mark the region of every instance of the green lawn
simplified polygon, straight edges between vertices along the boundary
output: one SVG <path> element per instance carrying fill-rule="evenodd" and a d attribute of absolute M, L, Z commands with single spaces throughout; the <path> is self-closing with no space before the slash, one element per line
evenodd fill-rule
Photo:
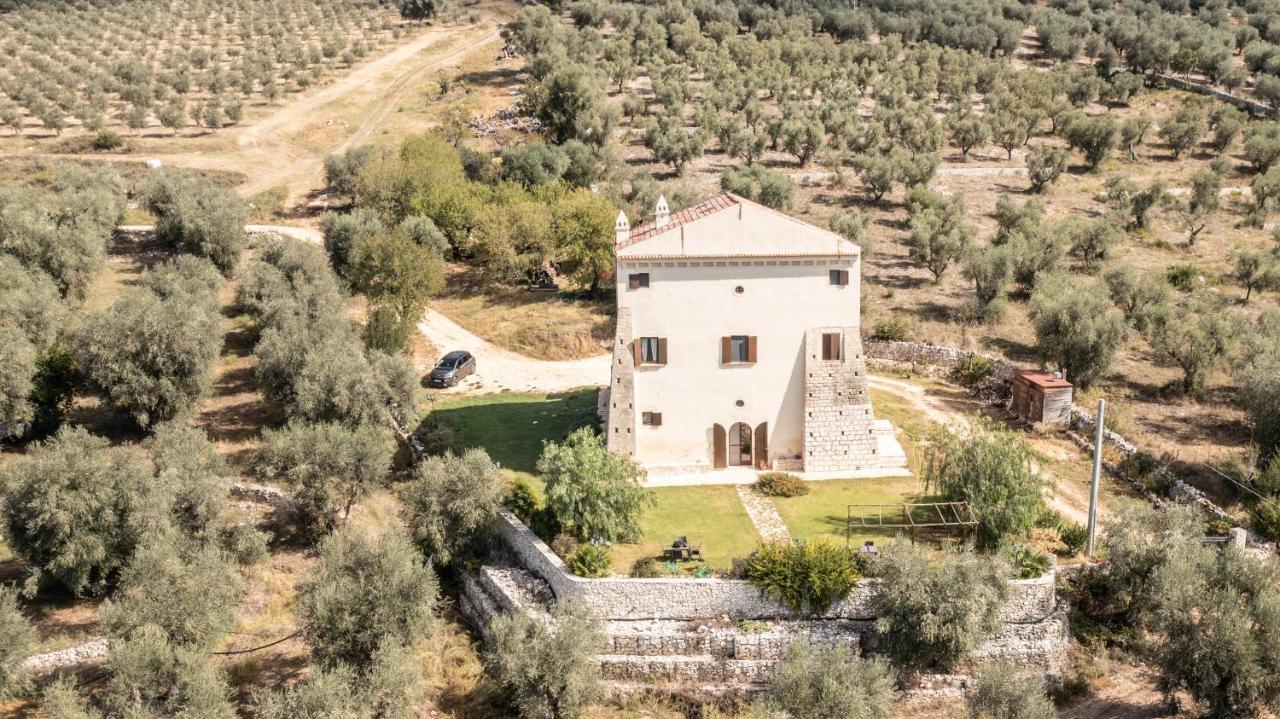
<path fill-rule="evenodd" d="M 679 567 L 686 572 L 694 572 L 700 565 L 717 572 L 731 569 L 733 557 L 746 558 L 760 540 L 733 486 L 710 485 L 689 487 L 663 487 L 653 489 L 657 503 L 646 511 L 642 520 L 643 539 L 638 544 L 617 544 L 611 549 L 614 572 L 627 575 L 636 559 L 660 556 L 663 547 L 669 546 L 677 536 L 685 535 L 693 546 L 701 546 L 706 563 L 684 563 Z"/>
<path fill-rule="evenodd" d="M 430 436 L 432 423 L 437 422 L 450 431 L 452 444 L 459 449 L 483 447 L 494 461 L 515 472 L 527 475 L 533 475 L 544 441 L 559 441 L 576 428 L 595 422 L 597 389 L 584 388 L 550 395 L 517 393 L 504 393 L 454 397 L 442 396 L 437 400 L 435 412 L 428 412 L 422 423 L 421 432 Z"/>
<path fill-rule="evenodd" d="M 774 499 L 780 514 L 795 538 L 806 540 L 825 538 L 844 543 L 848 504 L 897 504 L 930 500 L 921 498 L 922 486 L 916 478 L 887 478 L 883 479 L 860 479 L 809 481 L 810 492 L 805 496 Z M 880 543 L 895 536 L 899 530 L 857 531 L 851 538 L 851 546 L 858 546 L 868 539 Z M 860 511 L 869 521 L 873 521 L 873 509 Z M 896 515 L 892 520 L 886 516 L 885 521 L 901 521 Z M 917 522 L 922 518 L 917 514 Z"/>

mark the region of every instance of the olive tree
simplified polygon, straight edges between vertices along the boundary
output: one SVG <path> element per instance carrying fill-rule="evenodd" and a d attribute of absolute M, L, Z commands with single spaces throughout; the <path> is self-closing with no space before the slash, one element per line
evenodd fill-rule
<path fill-rule="evenodd" d="M 630 459 L 610 452 L 605 446 L 604 439 L 588 427 L 583 427 L 570 434 L 562 443 L 546 442 L 537 466 L 545 481 L 546 506 L 570 534 L 582 541 L 630 541 L 640 535 L 639 519 L 642 510 L 653 501 L 652 492 L 640 486 L 645 472 Z"/>
<path fill-rule="evenodd" d="M 244 586 L 243 578 L 230 558 L 213 546 L 201 547 L 183 537 L 172 533 L 151 538 L 138 550 L 121 573 L 117 591 L 101 607 L 102 624 L 108 634 L 118 640 L 127 640 L 146 628 L 159 628 L 170 643 L 209 650 L 235 627 L 235 606 Z"/>
<path fill-rule="evenodd" d="M 964 205 L 962 199 L 958 196 L 940 205 L 923 206 L 911 213 L 910 223 L 911 233 L 908 242 L 910 259 L 924 266 L 933 274 L 935 282 L 939 282 L 950 265 L 962 258 L 973 238 L 974 228 L 964 221 Z"/>
<path fill-rule="evenodd" d="M 1164 274 L 1157 272 L 1148 272 L 1140 277 L 1130 266 L 1124 265 L 1109 270 L 1103 274 L 1103 281 L 1114 304 L 1120 309 L 1129 325 L 1139 331 L 1144 331 L 1154 319 L 1166 311 L 1171 288 Z"/>
<path fill-rule="evenodd" d="M 232 273 L 247 242 L 244 228 L 247 218 L 247 208 L 234 192 L 226 188 L 199 182 L 185 176 L 166 174 L 155 178 L 142 192 L 143 205 L 156 217 L 156 236 L 162 241 L 184 252 L 208 258 L 227 276 Z"/>
<path fill-rule="evenodd" d="M 1206 716 L 1218 719 L 1261 716 L 1280 701 L 1280 624 L 1276 622 L 1280 598 L 1280 568 L 1273 557 L 1260 559 L 1233 547 L 1220 549 L 1189 542 L 1177 547 L 1151 575 L 1151 595 L 1141 619 L 1157 637 L 1151 651 L 1161 671 L 1160 686 L 1172 701 L 1177 691 L 1183 689 L 1207 708 Z"/>
<path fill-rule="evenodd" d="M 1068 152 L 1062 148 L 1046 144 L 1041 144 L 1033 148 L 1028 152 L 1026 160 L 1027 172 L 1031 185 L 1031 192 L 1042 193 L 1056 181 L 1066 171 L 1068 162 Z"/>
<path fill-rule="evenodd" d="M 1100 377 L 1110 365 L 1116 352 L 1125 341 L 1127 330 L 1125 320 L 1114 307 L 1105 289 L 1101 285 L 1073 282 L 1061 276 L 1055 276 L 1041 282 L 1031 296 L 1029 313 L 1035 332 L 1039 355 L 1064 371 L 1070 380 L 1080 386 L 1087 386 Z"/>
<path fill-rule="evenodd" d="M 313 539 L 332 532 L 347 519 L 354 504 L 385 483 L 394 449 L 389 429 L 368 424 L 351 427 L 333 421 L 311 424 L 295 422 L 281 429 L 268 429 L 264 431 L 261 445 L 254 458 L 255 472 L 264 480 L 284 482 L 292 491 L 290 507 L 296 530 L 302 537 Z"/>
<path fill-rule="evenodd" d="M 361 672 L 371 667 L 379 650 L 390 643 L 411 646 L 434 628 L 436 604 L 438 600 L 438 581 L 405 534 L 391 528 L 375 538 L 353 532 L 333 534 L 318 547 L 319 563 L 311 580 L 300 596 L 299 612 L 305 623 L 302 634 L 321 663 L 328 666 L 344 663 Z"/>
<path fill-rule="evenodd" d="M 148 530 L 165 520 L 157 514 L 161 489 L 153 480 L 145 463 L 131 447 L 111 447 L 105 439 L 90 434 L 82 428 L 64 427 L 50 440 L 34 444 L 26 454 L 16 458 L 0 469 L 6 539 L 13 552 L 34 570 L 32 580 L 55 582 L 77 595 L 104 593 L 127 563 Z"/>
<path fill-rule="evenodd" d="M 486 666 L 498 685 L 506 691 L 522 716 L 531 719 L 578 719 L 586 707 L 603 699 L 606 694 L 599 667 L 594 658 L 604 648 L 605 636 L 601 623 L 580 606 L 560 602 L 552 608 L 551 622 L 520 612 L 504 614 L 494 619 L 489 628 L 491 637 L 484 654 Z"/>
<path fill-rule="evenodd" d="M 1044 679 L 1033 675 L 1020 674 L 1016 667 L 1008 663 L 995 663 L 981 668 L 976 675 L 976 689 L 967 697 L 968 719 L 1056 719 L 1058 715 L 1057 709 L 1045 693 Z"/>
<path fill-rule="evenodd" d="M 223 672 L 215 666 L 205 650 L 171 642 L 159 627 L 147 624 L 126 639 L 114 642 L 104 664 L 109 674 L 103 694 L 103 703 L 111 716 L 197 716 L 212 719 L 234 719 L 237 715 L 231 699 L 231 689 Z"/>
<path fill-rule="evenodd" d="M 772 679 L 771 703 L 793 719 L 879 719 L 893 713 L 895 679 L 893 670 L 884 658 L 869 659 L 860 657 L 845 644 L 828 648 L 816 646 L 806 639 L 798 639 L 789 644 Z"/>
<path fill-rule="evenodd" d="M 887 547 L 875 561 L 872 570 L 892 591 L 877 592 L 872 602 L 876 620 L 876 645 L 898 665 L 912 671 L 950 671 L 999 626 L 1001 609 L 1008 593 L 1007 569 L 992 558 L 964 552 L 949 552 L 940 562 L 907 542 L 895 542 Z"/>
<path fill-rule="evenodd" d="M 501 476 L 494 463 L 483 449 L 475 448 L 459 456 L 451 454 L 429 458 L 415 466 L 412 481 L 401 491 L 402 517 L 414 541 L 431 561 L 438 565 L 445 565 L 474 553 L 479 542 L 485 537 L 501 506 L 503 497 L 503 484 Z"/>
<path fill-rule="evenodd" d="M 1241 324 L 1239 316 L 1227 309 L 1223 299 L 1207 292 L 1200 292 L 1184 299 L 1154 320 L 1147 331 L 1148 339 L 1153 349 L 1161 359 L 1180 368 L 1183 373 L 1181 388 L 1187 394 L 1193 396 L 1199 394 L 1212 372 L 1227 360 L 1238 341 Z"/>
<path fill-rule="evenodd" d="M 128 294 L 108 308 L 91 314 L 72 338 L 71 344 L 87 383 L 110 406 L 126 414 L 144 428 L 175 417 L 191 408 L 210 389 L 210 372 L 222 346 L 219 315 L 206 303 L 193 302 L 186 294 L 165 299 L 148 290 Z"/>

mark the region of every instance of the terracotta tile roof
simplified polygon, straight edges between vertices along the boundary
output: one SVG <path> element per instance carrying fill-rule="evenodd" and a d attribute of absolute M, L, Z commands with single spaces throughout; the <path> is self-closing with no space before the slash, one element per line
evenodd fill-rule
<path fill-rule="evenodd" d="M 615 249 L 621 249 L 632 246 L 653 236 L 690 222 L 739 204 L 739 197 L 726 193 L 670 214 L 667 224 L 659 226 L 651 222 L 643 224 L 632 229 L 627 240 L 616 244 Z"/>

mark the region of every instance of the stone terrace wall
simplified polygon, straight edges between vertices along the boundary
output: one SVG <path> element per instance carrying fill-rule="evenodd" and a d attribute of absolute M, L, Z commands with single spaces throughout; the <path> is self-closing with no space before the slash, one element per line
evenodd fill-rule
<path fill-rule="evenodd" d="M 986 355 L 956 348 L 906 341 L 884 341 L 867 339 L 863 343 L 866 355 L 869 360 L 913 365 L 919 371 L 925 371 L 930 367 L 948 371 L 958 366 L 967 358 L 976 355 L 990 362 L 992 377 L 1009 382 L 1017 366 L 1007 361 Z"/>
<path fill-rule="evenodd" d="M 497 533 L 520 565 L 546 582 L 557 599 L 579 601 L 604 618 L 621 620 L 660 619 L 692 620 L 727 617 L 731 619 L 794 619 L 794 613 L 777 603 L 763 597 L 755 587 L 743 580 L 716 578 L 673 578 L 643 579 L 620 578 L 588 579 L 572 575 L 559 557 L 515 516 L 503 509 L 497 525 Z M 1007 622 L 1036 623 L 1054 612 L 1057 601 L 1054 585 L 1055 572 L 1051 571 L 1036 580 L 1012 580 L 1010 597 L 1003 610 L 1002 619 Z M 870 603 L 879 585 L 875 580 L 862 580 L 846 599 L 835 605 L 824 617 L 829 619 L 874 620 Z"/>

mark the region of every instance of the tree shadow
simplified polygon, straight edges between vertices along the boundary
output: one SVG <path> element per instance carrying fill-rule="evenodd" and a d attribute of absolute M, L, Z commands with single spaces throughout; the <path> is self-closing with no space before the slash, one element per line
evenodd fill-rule
<path fill-rule="evenodd" d="M 996 351 L 1015 362 L 1038 363 L 1040 359 L 1035 347 L 1031 345 L 1004 337 L 989 336 L 981 339 L 980 344 L 983 349 L 990 351 Z"/>

